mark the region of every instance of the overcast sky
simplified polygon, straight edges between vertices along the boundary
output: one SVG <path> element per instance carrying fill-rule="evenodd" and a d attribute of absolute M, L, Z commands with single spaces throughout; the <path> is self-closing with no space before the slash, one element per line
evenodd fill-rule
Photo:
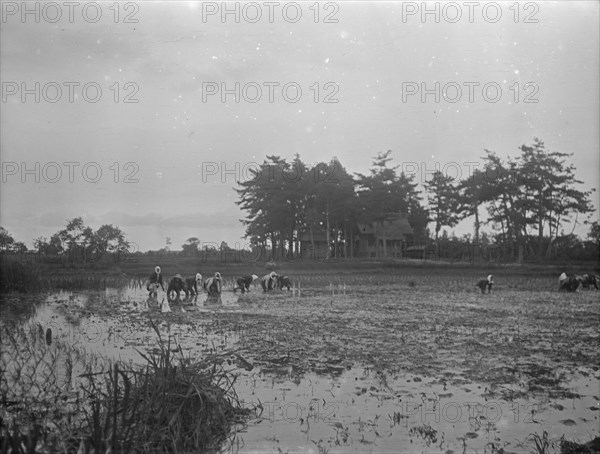
<path fill-rule="evenodd" d="M 1 59 L 2 98 L 0 124 L 2 175 L 0 223 L 18 240 L 30 246 L 34 237 L 51 235 L 77 215 L 93 228 L 108 223 L 118 225 L 141 250 L 162 248 L 168 236 L 175 250 L 191 235 L 205 242 L 243 243 L 242 213 L 236 205 L 235 180 L 245 178 L 244 169 L 274 153 L 291 160 L 296 152 L 308 164 L 337 157 L 350 172 L 367 173 L 374 155 L 391 148 L 393 163 L 412 171 L 433 170 L 437 164 L 454 176 L 459 167 L 463 177 L 480 162 L 485 149 L 516 158 L 520 145 L 541 137 L 549 150 L 570 153 L 585 189 L 599 188 L 599 2 L 481 3 L 470 10 L 467 3 L 428 3 L 428 7 L 441 13 L 422 16 L 421 3 L 390 2 L 313 3 L 237 4 L 240 13 L 221 16 L 221 3 L 147 2 L 80 4 L 72 9 L 62 3 L 29 5 L 33 12 L 23 15 L 22 2 L 2 2 Z M 456 229 L 458 234 L 473 231 L 470 219 Z M 596 209 L 599 205 L 597 192 L 592 196 Z M 436 103 L 435 82 L 441 85 Z M 421 88 L 430 90 L 423 101 Z M 231 90 L 222 101 L 222 89 Z M 236 82 L 241 96 L 235 100 Z"/>

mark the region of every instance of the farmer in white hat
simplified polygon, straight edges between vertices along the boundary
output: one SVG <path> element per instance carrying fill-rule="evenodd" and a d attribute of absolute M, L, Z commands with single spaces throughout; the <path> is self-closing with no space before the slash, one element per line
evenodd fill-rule
<path fill-rule="evenodd" d="M 196 276 L 186 277 L 185 281 L 187 285 L 188 289 L 192 295 L 197 294 L 198 294 L 198 288 L 202 287 L 202 276 L 200 273 L 196 273 Z"/>
<path fill-rule="evenodd" d="M 263 289 L 264 292 L 268 291 L 273 290 L 273 286 L 277 278 L 277 273 L 273 271 L 272 272 L 262 277 L 261 281 L 261 285 Z"/>
<path fill-rule="evenodd" d="M 203 286 L 209 296 L 220 296 L 222 288 L 222 280 L 220 272 L 216 272 L 214 276 L 209 278 L 205 280 Z"/>
<path fill-rule="evenodd" d="M 156 266 L 154 271 L 149 277 L 147 287 L 148 292 L 151 297 L 152 295 L 157 296 L 157 292 L 159 285 L 164 292 L 164 285 L 162 277 L 161 270 L 160 266 Z"/>

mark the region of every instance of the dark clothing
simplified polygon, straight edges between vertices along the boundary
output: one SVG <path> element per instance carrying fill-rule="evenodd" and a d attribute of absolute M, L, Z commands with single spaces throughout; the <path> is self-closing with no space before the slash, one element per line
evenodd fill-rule
<path fill-rule="evenodd" d="M 560 286 L 559 290 L 565 290 L 569 292 L 575 292 L 578 288 L 581 282 L 575 275 L 571 274 L 569 274 L 566 279 L 565 279 L 560 282 Z"/>
<path fill-rule="evenodd" d="M 187 285 L 187 287 L 191 294 L 198 294 L 197 281 L 195 276 L 191 276 L 193 277 L 187 277 L 185 278 L 185 282 Z"/>
<path fill-rule="evenodd" d="M 584 274 L 582 277 L 582 281 L 581 283 L 584 289 L 589 289 L 593 286 L 596 290 L 598 290 L 600 286 L 600 284 L 598 276 L 591 274 Z"/>
<path fill-rule="evenodd" d="M 158 274 L 154 272 L 149 276 L 148 280 L 149 282 L 147 288 L 150 292 L 150 286 L 153 284 L 159 284 L 162 289 L 164 292 L 164 285 L 162 277 L 162 274 Z"/>
<path fill-rule="evenodd" d="M 167 296 L 170 297 L 171 293 L 174 292 L 176 293 L 176 298 L 179 298 L 181 290 L 185 291 L 186 299 L 189 295 L 188 288 L 186 282 L 180 277 L 173 277 L 169 283 L 167 292 Z"/>
<path fill-rule="evenodd" d="M 491 294 L 491 289 L 493 284 L 491 283 L 486 279 L 482 279 L 478 281 L 477 285 L 481 290 L 482 293 L 485 293 L 486 288 L 487 289 L 489 294 L 490 292 Z"/>
<path fill-rule="evenodd" d="M 234 293 L 238 288 L 244 293 L 249 290 L 250 286 L 253 281 L 253 277 L 251 276 L 244 276 L 242 277 L 237 279 L 236 284 L 237 282 L 237 287 L 234 288 Z"/>
<path fill-rule="evenodd" d="M 277 276 L 277 280 L 276 287 L 280 289 L 287 288 L 289 291 L 292 285 L 290 280 L 288 276 Z"/>
<path fill-rule="evenodd" d="M 153 272 L 149 277 L 149 282 L 152 283 L 157 283 L 161 285 L 163 285 L 163 283 L 162 274 L 158 274 L 155 272 Z"/>

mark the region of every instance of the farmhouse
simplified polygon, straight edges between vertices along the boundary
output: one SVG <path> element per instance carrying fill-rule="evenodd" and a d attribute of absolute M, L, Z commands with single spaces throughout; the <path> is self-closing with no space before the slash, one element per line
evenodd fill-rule
<path fill-rule="evenodd" d="M 388 257 L 402 257 L 406 244 L 412 242 L 414 232 L 408 221 L 407 214 L 401 212 L 398 216 L 382 223 L 371 221 L 357 223 L 353 232 L 347 243 L 338 244 L 337 253 L 344 255 L 358 257 L 384 257 L 386 252 Z M 299 236 L 301 257 L 325 257 L 327 249 L 327 236 L 325 230 L 320 228 L 313 228 L 311 236 L 311 231 L 304 231 Z M 333 232 L 330 236 L 330 246 L 333 252 L 335 237 Z M 311 251 L 314 243 L 314 256 Z M 386 246 L 384 250 L 384 240 Z"/>
<path fill-rule="evenodd" d="M 318 228 L 313 228 L 312 235 L 310 231 L 301 232 L 299 236 L 301 257 L 306 257 L 323 258 L 326 256 L 327 246 L 327 236 L 325 230 Z M 333 235 L 331 235 L 329 240 L 333 240 Z M 314 253 L 313 250 L 313 243 L 314 245 Z"/>
<path fill-rule="evenodd" d="M 385 256 L 402 257 L 403 244 L 413 241 L 413 230 L 408 221 L 408 214 L 402 213 L 395 218 L 381 222 L 357 223 L 358 232 L 355 238 L 355 254 L 359 256 L 370 257 L 381 257 Z"/>

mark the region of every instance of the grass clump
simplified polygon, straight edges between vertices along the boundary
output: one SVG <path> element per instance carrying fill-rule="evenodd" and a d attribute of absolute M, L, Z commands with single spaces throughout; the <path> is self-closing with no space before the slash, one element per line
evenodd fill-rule
<path fill-rule="evenodd" d="M 69 355 L 69 371 L 57 366 L 70 346 L 56 342 L 49 346 L 34 329 L 21 331 L 13 340 L 17 341 L 20 352 L 43 350 L 43 354 L 35 355 L 36 377 L 29 377 L 27 389 L 15 382 L 15 377 L 22 381 L 22 375 L 31 375 L 31 366 L 26 362 L 14 362 L 15 352 L 3 351 L 4 363 L 20 364 L 10 375 L 3 377 L 0 407 L 1 424 L 0 448 L 2 452 L 25 452 L 104 453 L 205 452 L 216 451 L 227 439 L 234 424 L 243 423 L 252 410 L 242 407 L 233 388 L 235 376 L 221 367 L 225 358 L 216 354 L 199 362 L 184 357 L 179 347 L 172 348 L 171 339 L 163 340 L 156 325 L 151 322 L 158 337 L 158 347 L 153 353 L 141 354 L 145 361 L 143 366 L 104 363 L 99 371 L 92 371 L 88 364 L 85 371 L 71 380 L 71 371 L 77 368 Z M 51 383 L 52 387 L 48 389 L 45 383 Z"/>
<path fill-rule="evenodd" d="M 104 385 L 93 379 L 95 375 L 86 376 L 90 381 L 87 396 L 92 404 L 91 409 L 86 415 L 91 433 L 90 444 L 96 451 L 111 448 L 112 452 L 204 452 L 217 449 L 228 437 L 232 423 L 241 422 L 250 411 L 242 408 L 233 389 L 235 378 L 223 371 L 216 357 L 196 362 L 184 357 L 179 348 L 172 349 L 170 338 L 163 342 L 157 327 L 152 324 L 159 338 L 159 348 L 157 352 L 142 355 L 147 364 L 140 370 L 120 370 L 116 364 Z"/>

